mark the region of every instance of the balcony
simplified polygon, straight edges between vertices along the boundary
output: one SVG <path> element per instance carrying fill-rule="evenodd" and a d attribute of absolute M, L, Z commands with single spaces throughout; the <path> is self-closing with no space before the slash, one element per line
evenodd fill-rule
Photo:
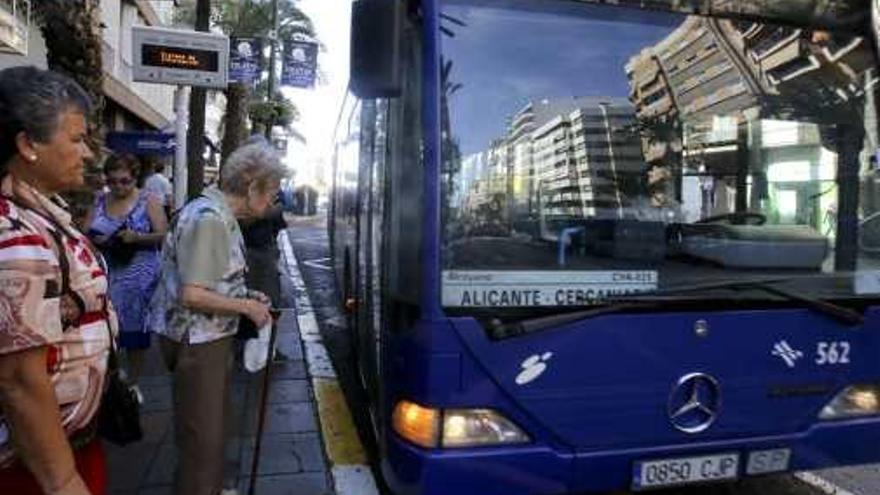
<path fill-rule="evenodd" d="M 26 56 L 28 52 L 28 42 L 31 14 L 31 5 L 30 0 L 0 0 L 0 52 L 3 52 Z"/>

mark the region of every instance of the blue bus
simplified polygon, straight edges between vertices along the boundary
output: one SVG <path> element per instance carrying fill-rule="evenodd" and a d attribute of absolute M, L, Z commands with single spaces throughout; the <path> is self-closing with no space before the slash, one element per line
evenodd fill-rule
<path fill-rule="evenodd" d="M 337 124 L 329 228 L 334 266 L 378 443 L 384 479 L 396 494 L 553 494 L 646 489 L 731 480 L 825 467 L 880 462 L 880 214 L 877 63 L 868 2 L 836 0 L 359 0 L 353 4 L 351 84 Z"/>

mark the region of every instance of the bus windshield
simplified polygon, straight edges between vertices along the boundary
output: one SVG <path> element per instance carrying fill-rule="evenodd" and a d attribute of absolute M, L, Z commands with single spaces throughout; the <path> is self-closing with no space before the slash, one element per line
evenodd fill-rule
<path fill-rule="evenodd" d="M 770 24 L 747 17 L 728 19 L 591 2 L 446 0 L 442 8 L 441 140 L 442 156 L 442 298 L 445 307 L 588 306 L 628 294 L 662 292 L 681 287 L 769 277 L 784 279 L 789 289 L 813 298 L 852 300 L 880 295 L 880 200 L 874 52 L 868 39 L 831 31 Z M 743 298 L 743 293 L 706 290 L 685 297 Z M 756 291 L 752 297 L 773 297 Z"/>

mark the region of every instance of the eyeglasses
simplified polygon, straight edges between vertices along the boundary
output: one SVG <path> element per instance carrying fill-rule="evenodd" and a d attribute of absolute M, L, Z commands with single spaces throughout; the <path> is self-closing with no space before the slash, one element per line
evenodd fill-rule
<path fill-rule="evenodd" d="M 127 186 L 133 183 L 133 178 L 106 178 L 105 183 L 110 186 L 115 185 Z"/>

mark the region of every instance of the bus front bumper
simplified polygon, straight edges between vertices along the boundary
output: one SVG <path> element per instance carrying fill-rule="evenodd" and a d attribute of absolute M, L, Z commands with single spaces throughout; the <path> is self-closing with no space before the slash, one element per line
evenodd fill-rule
<path fill-rule="evenodd" d="M 444 451 L 420 449 L 392 434 L 388 437 L 382 463 L 383 476 L 396 495 L 493 495 L 527 495 L 560 494 L 629 489 L 632 483 L 634 462 L 649 460 L 707 455 L 735 452 L 740 454 L 740 477 L 745 476 L 745 460 L 752 451 L 786 448 L 791 450 L 789 471 L 811 470 L 829 467 L 880 462 L 880 418 L 815 424 L 806 432 L 794 435 L 702 442 L 697 439 L 686 445 L 577 453 L 538 445 Z"/>

